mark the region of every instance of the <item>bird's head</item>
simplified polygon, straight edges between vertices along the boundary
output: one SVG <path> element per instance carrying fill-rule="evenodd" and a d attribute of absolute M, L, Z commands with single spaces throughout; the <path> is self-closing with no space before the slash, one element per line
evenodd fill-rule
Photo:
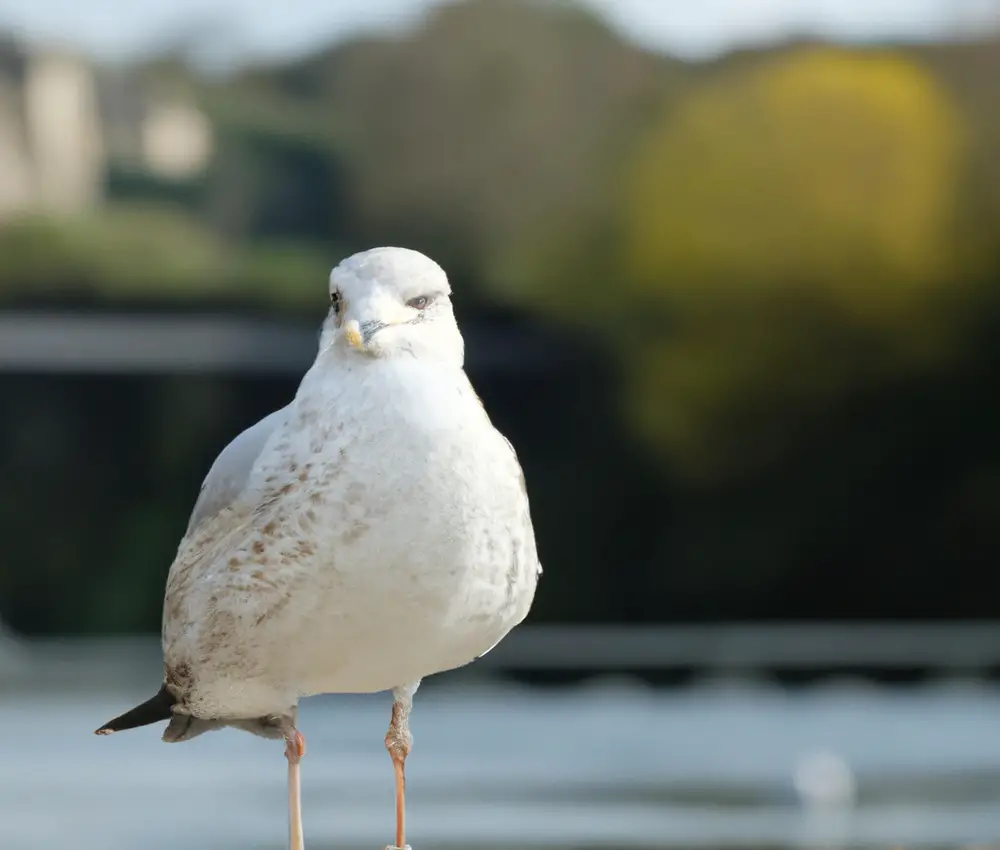
<path fill-rule="evenodd" d="M 330 311 L 324 324 L 321 347 L 338 346 L 350 354 L 380 358 L 406 355 L 422 358 L 435 358 L 461 367 L 464 359 L 464 341 L 456 323 L 450 298 L 451 290 L 446 274 L 438 264 L 419 252 L 405 248 L 381 247 L 355 254 L 344 260 L 332 270 L 329 281 Z"/>

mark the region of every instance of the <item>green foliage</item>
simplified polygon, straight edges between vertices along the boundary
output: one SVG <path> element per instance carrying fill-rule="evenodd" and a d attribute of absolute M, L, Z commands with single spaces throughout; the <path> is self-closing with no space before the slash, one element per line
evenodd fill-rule
<path fill-rule="evenodd" d="M 930 76 L 901 56 L 814 50 L 788 56 L 746 75 L 722 78 L 696 91 L 645 140 L 635 158 L 628 194 L 626 276 L 640 291 L 668 288 L 673 298 L 699 299 L 709 290 L 743 288 L 821 291 L 849 317 L 882 321 L 935 286 L 952 270 L 952 232 L 960 138 L 954 109 Z"/>
<path fill-rule="evenodd" d="M 1000 241 L 996 239 L 997 223 L 1000 219 L 1000 127 L 1000 68 L 1000 38 L 994 36 L 981 41 L 938 45 L 916 49 L 914 53 L 932 72 L 960 110 L 967 128 L 968 167 L 962 181 L 962 201 L 958 210 L 959 228 L 962 234 L 961 261 L 971 274 L 983 280 L 995 276 L 1000 264 Z"/>
<path fill-rule="evenodd" d="M 962 137 L 955 111 L 928 74 L 901 56 L 814 50 L 789 55 L 747 74 L 719 79 L 692 93 L 639 147 L 628 186 L 622 265 L 623 297 L 650 303 L 671 321 L 672 332 L 637 341 L 626 351 L 632 377 L 632 409 L 641 430 L 681 465 L 702 472 L 730 468 L 739 456 L 750 466 L 771 459 L 808 418 L 867 383 L 940 357 L 954 329 L 941 313 L 956 298 L 955 215 Z"/>
<path fill-rule="evenodd" d="M 836 613 L 847 575 L 878 598 L 867 571 L 900 569 L 897 584 L 934 600 L 942 566 L 951 571 L 968 543 L 985 563 L 996 563 L 999 407 L 992 387 L 1000 364 L 1000 52 L 993 43 L 887 51 L 781 47 L 691 66 L 651 55 L 624 41 L 595 16 L 569 3 L 474 0 L 437 7 L 416 29 L 400 37 L 358 39 L 300 60 L 207 81 L 172 59 L 135 72 L 167 97 L 196 98 L 212 122 L 216 153 L 206 173 L 187 182 L 155 177 L 133 162 L 111 164 L 108 206 L 86 217 L 4 219 L 0 226 L 0 301 L 262 305 L 320 315 L 329 267 L 350 251 L 382 243 L 424 249 L 449 269 L 465 315 L 493 302 L 513 303 L 550 324 L 574 325 L 600 342 L 583 368 L 554 382 L 544 370 L 485 380 L 487 405 L 531 468 L 533 511 L 547 569 L 537 606 L 543 617 L 747 616 L 772 611 L 828 568 L 829 583 L 816 597 Z M 5 489 L 0 494 L 0 529 L 13 544 L 0 580 L 3 610 L 42 630 L 131 630 L 158 621 L 163 575 L 208 462 L 234 433 L 286 400 L 294 385 L 276 380 L 26 378 L 10 374 L 1 419 Z M 59 517 L 59 534 L 24 534 L 42 515 Z"/>
<path fill-rule="evenodd" d="M 223 297 L 236 301 L 269 303 L 287 308 L 316 300 L 317 281 L 323 282 L 329 269 L 327 256 L 310 247 L 267 240 L 250 248 L 229 244 L 216 237 L 194 216 L 166 207 L 132 204 L 109 205 L 94 215 L 65 219 L 30 216 L 6 221 L 0 231 L 0 254 L 6 259 L 0 267 L 0 299 L 81 296 L 97 301 L 149 299 L 159 301 L 182 299 L 189 301 Z"/>
<path fill-rule="evenodd" d="M 321 107 L 279 97 L 254 80 L 222 91 L 211 90 L 204 95 L 208 113 L 214 122 L 219 149 L 207 173 L 203 208 L 213 231 L 239 242 L 267 238 L 304 241 L 325 249 L 331 241 L 341 241 L 351 231 L 344 164 Z"/>
<path fill-rule="evenodd" d="M 450 266 L 475 266 L 477 280 L 490 279 L 492 270 L 540 230 L 604 202 L 602 177 L 631 140 L 634 128 L 672 80 L 671 65 L 625 43 L 596 18 L 574 4 L 527 2 L 523 0 L 475 0 L 437 8 L 420 28 L 403 39 L 347 45 L 298 64 L 281 75 L 289 97 L 310 96 L 343 125 L 338 135 L 352 174 L 352 196 L 362 229 L 382 242 L 402 243 L 425 249 Z"/>
<path fill-rule="evenodd" d="M 962 287 L 955 226 L 964 148 L 962 122 L 949 100 L 925 71 L 900 55 L 816 49 L 795 52 L 749 69 L 719 74 L 674 103 L 641 140 L 625 172 L 619 220 L 584 219 L 540 245 L 522 298 L 596 330 L 619 355 L 627 382 L 626 407 L 635 428 L 677 470 L 700 480 L 757 470 L 791 447 L 809 423 L 857 390 L 910 370 L 936 368 L 949 361 L 971 290 Z"/>
<path fill-rule="evenodd" d="M 7 222 L 0 232 L 0 251 L 11 260 L 2 267 L 0 285 L 7 292 L 21 290 L 35 295 L 44 290 L 93 292 L 103 291 L 112 296 L 119 296 L 129 291 L 156 288 L 187 291 L 201 285 L 206 276 L 217 277 L 226 264 L 225 252 L 197 223 L 183 216 L 147 208 L 111 208 L 96 215 L 71 220 L 28 217 Z"/>

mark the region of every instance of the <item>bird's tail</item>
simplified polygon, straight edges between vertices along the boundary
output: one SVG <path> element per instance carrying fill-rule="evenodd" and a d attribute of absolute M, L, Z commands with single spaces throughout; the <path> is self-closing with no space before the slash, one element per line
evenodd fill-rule
<path fill-rule="evenodd" d="M 172 708 L 177 700 L 167 689 L 165 683 L 156 694 L 146 701 L 103 725 L 94 732 L 99 735 L 106 735 L 116 732 L 148 725 L 163 720 L 172 718 Z"/>

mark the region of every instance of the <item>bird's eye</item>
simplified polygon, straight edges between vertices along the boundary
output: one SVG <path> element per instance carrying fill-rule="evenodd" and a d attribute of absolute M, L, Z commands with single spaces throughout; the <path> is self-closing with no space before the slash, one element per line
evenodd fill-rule
<path fill-rule="evenodd" d="M 420 296 L 409 300 L 406 305 L 417 310 L 424 310 L 428 304 L 430 299 L 426 296 Z"/>
<path fill-rule="evenodd" d="M 330 300 L 332 308 L 334 312 L 339 314 L 341 307 L 341 297 L 339 291 L 335 291 L 330 294 Z"/>

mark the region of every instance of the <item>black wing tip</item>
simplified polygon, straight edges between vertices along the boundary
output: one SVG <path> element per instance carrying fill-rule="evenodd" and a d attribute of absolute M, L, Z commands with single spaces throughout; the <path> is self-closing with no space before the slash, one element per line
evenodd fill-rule
<path fill-rule="evenodd" d="M 156 694 L 148 700 L 99 727 L 93 734 L 104 736 L 117 732 L 148 725 L 163 720 L 169 720 L 173 714 L 172 709 L 177 700 L 167 689 L 165 683 Z"/>

